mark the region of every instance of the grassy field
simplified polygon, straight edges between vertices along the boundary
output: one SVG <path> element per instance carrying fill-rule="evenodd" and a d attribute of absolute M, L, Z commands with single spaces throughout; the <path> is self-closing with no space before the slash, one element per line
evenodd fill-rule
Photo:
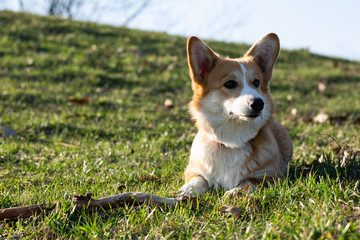
<path fill-rule="evenodd" d="M 197 132 L 186 109 L 192 95 L 186 60 L 186 38 L 96 24 L 0 11 L 0 128 L 13 129 L 18 135 L 9 138 L 3 130 L 0 137 L 0 209 L 38 203 L 62 202 L 64 206 L 56 211 L 32 218 L 0 223 L 0 239 L 53 239 L 145 239 L 187 239 L 191 238 L 250 239 L 360 239 L 360 93 L 360 62 L 320 56 L 304 50 L 289 51 L 282 49 L 272 79 L 272 94 L 277 106 L 276 118 L 286 127 L 293 141 L 294 153 L 288 177 L 271 186 L 258 188 L 253 194 L 232 199 L 223 199 L 223 193 L 209 193 L 201 197 L 202 204 L 194 211 L 187 205 L 178 206 L 173 209 L 163 209 L 150 206 L 129 206 L 108 212 L 73 213 L 69 204 L 74 194 L 92 192 L 96 198 L 127 192 L 139 191 L 170 198 L 184 184 L 183 173 L 187 164 L 191 142 Z M 248 45 L 205 41 L 223 56 L 239 57 L 248 49 Z M 224 205 L 238 207 L 240 216 L 223 215 L 218 210 Z M 169 109 L 164 106 L 165 99 L 172 99 L 174 107 Z M 317 116 L 323 116 L 328 120 L 317 122 Z M 83 100 L 84 104 L 79 104 L 69 99 Z"/>

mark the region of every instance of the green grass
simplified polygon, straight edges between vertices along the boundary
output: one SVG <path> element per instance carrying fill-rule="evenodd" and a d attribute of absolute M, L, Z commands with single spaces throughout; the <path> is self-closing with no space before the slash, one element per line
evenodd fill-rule
<path fill-rule="evenodd" d="M 359 138 L 360 110 L 360 63 L 315 55 L 305 50 L 289 51 L 282 49 L 272 80 L 272 94 L 277 106 L 276 118 L 286 127 L 294 143 L 294 155 L 288 177 L 270 186 L 257 189 L 252 195 L 230 200 L 222 198 L 223 193 L 209 193 L 201 197 L 202 205 L 194 211 L 187 205 L 168 210 L 147 206 L 129 206 L 108 212 L 72 213 L 69 204 L 74 194 L 92 192 L 96 198 L 132 191 L 140 191 L 170 198 L 183 183 L 183 173 L 187 164 L 191 143 L 196 131 L 186 109 L 192 95 L 185 50 L 186 39 L 161 33 L 147 32 L 49 17 L 42 17 L 19 13 L 0 12 L 0 125 L 13 128 L 17 133 L 16 137 L 0 138 L 0 208 L 59 201 L 64 204 L 59 210 L 29 219 L 0 223 L 0 238 L 113 239 L 161 238 L 180 239 L 198 238 L 241 239 L 360 239 L 360 142 Z M 248 45 L 206 41 L 215 50 L 224 56 L 238 57 L 248 49 Z M 219 207 L 229 205 L 239 208 L 242 213 L 240 218 L 219 214 Z M 329 115 L 329 121 L 317 124 L 311 119 L 322 111 Z M 68 102 L 69 98 L 80 98 L 91 97 L 88 103 L 81 105 Z M 173 100 L 175 107 L 168 111 L 163 104 L 168 97 Z M 319 81 L 326 85 L 325 91 L 318 91 Z M 296 115 L 291 114 L 292 109 L 298 110 Z"/>

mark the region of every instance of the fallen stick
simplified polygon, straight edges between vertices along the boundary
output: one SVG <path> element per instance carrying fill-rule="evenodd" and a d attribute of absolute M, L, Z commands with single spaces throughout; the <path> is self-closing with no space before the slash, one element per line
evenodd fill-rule
<path fill-rule="evenodd" d="M 98 199 L 93 199 L 91 193 L 86 194 L 85 196 L 81 195 L 74 195 L 75 200 L 72 203 L 74 207 L 73 210 L 96 210 L 100 209 L 104 210 L 115 209 L 121 207 L 125 205 L 138 204 L 138 205 L 147 204 L 154 205 L 160 207 L 174 207 L 180 203 L 185 203 L 190 201 L 194 210 L 196 207 L 196 197 L 182 196 L 178 198 L 166 198 L 153 195 L 152 194 L 128 192 L 123 194 L 106 197 Z M 42 204 L 23 206 L 10 208 L 0 209 L 0 221 L 9 220 L 20 218 L 27 218 L 38 215 L 45 211 L 53 210 L 59 207 L 62 204 L 58 203 L 48 204 Z"/>

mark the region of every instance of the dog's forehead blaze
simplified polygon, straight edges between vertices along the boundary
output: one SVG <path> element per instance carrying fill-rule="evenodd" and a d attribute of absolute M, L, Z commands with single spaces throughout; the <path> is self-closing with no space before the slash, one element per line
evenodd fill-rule
<path fill-rule="evenodd" d="M 250 85 L 253 81 L 253 80 L 258 79 L 260 82 L 260 90 L 264 93 L 268 93 L 269 91 L 268 85 L 268 81 L 265 80 L 263 74 L 258 66 L 252 59 L 245 58 L 245 60 L 238 62 L 244 66 L 247 72 L 247 80 Z"/>

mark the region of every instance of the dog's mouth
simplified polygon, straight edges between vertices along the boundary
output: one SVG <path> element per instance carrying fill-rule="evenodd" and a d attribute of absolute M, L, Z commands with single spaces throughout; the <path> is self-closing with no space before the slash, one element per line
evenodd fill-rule
<path fill-rule="evenodd" d="M 254 119 L 260 116 L 260 118 L 261 116 L 262 118 L 261 113 L 255 113 L 244 115 L 246 114 L 240 115 L 236 114 L 232 112 L 229 113 L 229 114 L 232 118 L 236 118 L 236 117 L 242 120 Z"/>
<path fill-rule="evenodd" d="M 258 114 L 250 114 L 252 115 L 247 115 L 244 117 L 252 118 L 256 118 L 262 115 Z"/>

